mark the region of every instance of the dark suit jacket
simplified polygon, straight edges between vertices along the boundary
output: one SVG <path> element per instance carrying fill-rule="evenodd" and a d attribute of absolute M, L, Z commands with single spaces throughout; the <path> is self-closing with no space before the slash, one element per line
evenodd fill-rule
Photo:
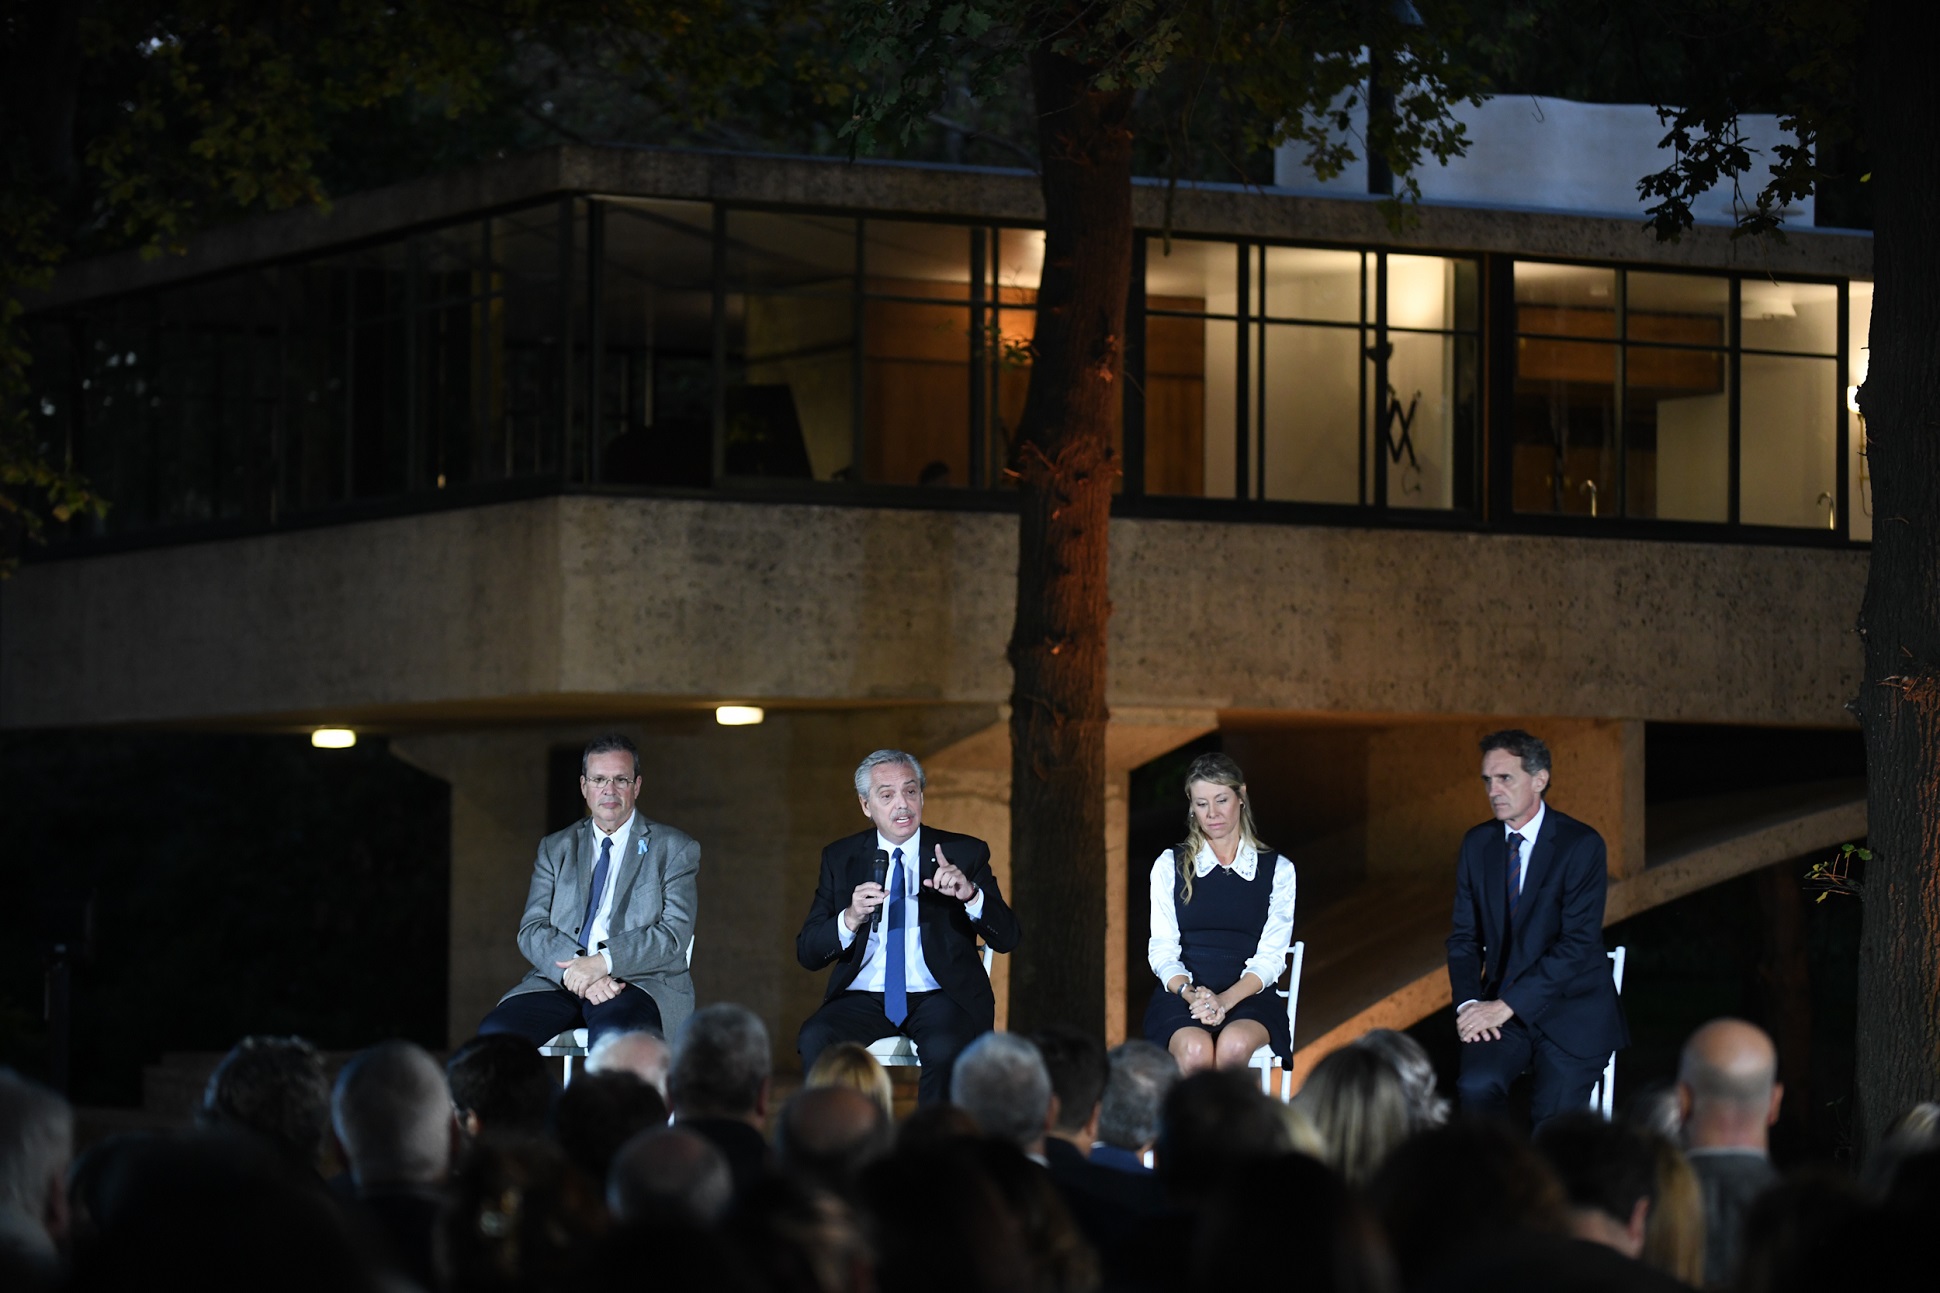
<path fill-rule="evenodd" d="M 920 882 L 934 877 L 937 846 L 983 893 L 982 920 L 971 922 L 964 903 L 928 888 L 918 890 L 918 918 L 925 963 L 948 998 L 988 1030 L 994 1025 L 994 995 L 977 948 L 978 937 L 999 953 L 1009 953 L 1021 939 L 1021 926 L 1005 902 L 990 869 L 988 845 L 977 838 L 922 826 L 913 841 L 920 864 Z M 834 925 L 858 885 L 872 881 L 877 832 L 873 828 L 833 843 L 824 849 L 815 898 L 797 941 L 798 960 L 805 969 L 817 970 L 834 963 L 824 1000 L 849 989 L 857 974 L 867 942 L 867 927 L 861 928 L 845 950 Z"/>
<path fill-rule="evenodd" d="M 1461 845 L 1451 934 L 1446 942 L 1453 1002 L 1491 998 L 1505 1001 L 1520 1019 L 1570 1055 L 1585 1058 L 1603 1055 L 1628 1044 L 1628 1034 L 1613 983 L 1602 934 L 1607 878 L 1606 850 L 1602 838 L 1588 826 L 1548 806 L 1530 857 L 1513 929 L 1505 931 L 1507 851 L 1504 824 L 1495 820 L 1469 830 Z"/>
<path fill-rule="evenodd" d="M 624 857 L 616 858 L 609 879 L 613 892 L 608 938 L 602 945 L 612 958 L 612 975 L 649 993 L 660 1011 L 666 1037 L 673 1038 L 694 1009 L 694 993 L 687 960 L 696 920 L 696 884 L 700 847 L 690 836 L 672 827 L 648 820 L 637 810 Z M 562 970 L 555 964 L 596 949 L 584 948 L 580 934 L 597 854 L 592 819 L 584 819 L 541 840 L 517 941 L 532 968 L 506 996 L 561 987 Z"/>

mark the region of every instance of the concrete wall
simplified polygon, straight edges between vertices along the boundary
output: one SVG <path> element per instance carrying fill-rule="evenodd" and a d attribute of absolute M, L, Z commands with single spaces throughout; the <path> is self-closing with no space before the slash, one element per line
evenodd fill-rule
<path fill-rule="evenodd" d="M 1007 698 L 1015 520 L 1003 514 L 570 496 L 28 566 L 0 587 L 0 725 L 15 728 L 147 723 L 289 726 L 336 720 L 402 731 L 506 721 L 596 721 L 744 698 L 784 704 L 1001 703 Z M 1122 519 L 1113 522 L 1111 699 L 1114 706 L 1214 708 L 1355 716 L 1517 714 L 1808 725 L 1841 723 L 1860 674 L 1852 626 L 1864 585 L 1863 551 Z"/>

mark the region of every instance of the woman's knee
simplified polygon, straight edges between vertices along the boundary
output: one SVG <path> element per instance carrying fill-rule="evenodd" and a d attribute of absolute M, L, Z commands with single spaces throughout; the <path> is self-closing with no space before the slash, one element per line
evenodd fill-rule
<path fill-rule="evenodd" d="M 1211 1038 L 1200 1029 L 1183 1029 L 1174 1033 L 1169 1048 L 1183 1073 L 1187 1074 L 1212 1066 L 1215 1060 L 1215 1049 Z"/>

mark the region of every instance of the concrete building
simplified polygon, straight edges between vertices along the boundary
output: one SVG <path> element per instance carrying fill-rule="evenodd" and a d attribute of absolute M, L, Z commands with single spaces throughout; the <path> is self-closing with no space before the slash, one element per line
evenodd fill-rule
<path fill-rule="evenodd" d="M 512 936 L 563 751 L 612 724 L 636 735 L 648 769 L 642 808 L 704 843 L 695 979 L 701 999 L 744 1001 L 789 1039 L 822 988 L 791 955 L 822 843 L 861 826 L 846 777 L 862 752 L 895 743 L 929 760 L 931 821 L 987 837 L 1007 871 L 1007 663 L 1016 535 L 1000 467 L 1025 391 L 1042 204 L 1028 173 L 565 147 L 211 232 L 178 258 L 111 257 L 69 267 L 35 308 L 40 416 L 117 505 L 0 584 L 0 725 L 13 729 L 135 726 L 293 731 L 333 724 L 390 736 L 394 752 L 451 785 L 450 1035 L 461 1039 L 522 968 Z M 1366 198 L 1204 187 L 1166 193 L 1142 186 L 1112 545 L 1109 1037 L 1122 1037 L 1143 994 L 1143 852 L 1128 811 L 1134 770 L 1212 732 L 1251 770 L 1280 844 L 1300 863 L 1308 962 L 1300 1045 L 1418 1018 L 1448 1001 L 1440 953 L 1458 834 L 1480 817 L 1473 738 L 1512 721 L 1547 734 L 1559 756 L 1553 799 L 1610 839 L 1613 918 L 1864 831 L 1863 793 L 1849 784 L 1745 798 L 1656 822 L 1645 800 L 1645 725 L 1673 722 L 1842 729 L 1861 665 L 1853 637 L 1872 518 L 1848 387 L 1860 380 L 1871 287 L 1868 235 L 1809 230 L 1754 246 L 1707 227 L 1662 247 L 1626 218 L 1429 203 L 1400 231 Z M 721 703 L 763 706 L 761 725 L 717 725 Z"/>

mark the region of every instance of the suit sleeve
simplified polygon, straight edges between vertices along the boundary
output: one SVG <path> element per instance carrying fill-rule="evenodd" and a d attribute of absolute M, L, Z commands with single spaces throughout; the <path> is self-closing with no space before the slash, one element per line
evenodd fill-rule
<path fill-rule="evenodd" d="M 1004 899 L 989 863 L 989 848 L 983 841 L 967 836 L 945 846 L 945 856 L 961 870 L 982 893 L 984 901 L 981 917 L 971 922 L 976 932 L 991 949 L 999 953 L 1010 953 L 1021 940 L 1021 924 Z"/>
<path fill-rule="evenodd" d="M 824 850 L 816 890 L 809 913 L 797 937 L 797 961 L 806 969 L 813 971 L 822 969 L 840 957 L 844 950 L 834 923 L 851 901 L 852 890 L 843 891 L 840 881 L 839 849 L 832 847 Z"/>
<path fill-rule="evenodd" d="M 1453 1002 L 1458 1005 L 1481 994 L 1483 987 L 1483 944 L 1479 923 L 1478 894 L 1474 879 L 1470 847 L 1465 839 L 1458 857 L 1456 888 L 1450 934 L 1446 942 L 1448 966 Z"/>
<path fill-rule="evenodd" d="M 1594 831 L 1587 831 L 1572 844 L 1562 875 L 1562 911 L 1557 936 L 1530 967 L 1506 985 L 1500 997 L 1526 1022 L 1538 1024 L 1571 983 L 1582 975 L 1586 966 L 1603 967 L 1605 954 L 1602 932 L 1607 886 L 1607 862 L 1604 841 Z"/>
<path fill-rule="evenodd" d="M 686 973 L 688 948 L 693 938 L 697 916 L 697 880 L 700 846 L 695 839 L 655 826 L 655 837 L 646 857 L 647 866 L 659 868 L 662 905 L 658 916 L 651 925 L 610 933 L 606 945 L 614 976 L 624 980 L 652 974 Z"/>
<path fill-rule="evenodd" d="M 542 841 L 537 855 L 517 938 L 520 951 L 540 975 L 556 985 L 562 984 L 562 970 L 555 962 L 578 957 L 579 949 L 574 937 L 552 925 L 551 910 L 559 870 L 568 851 L 560 847 L 549 851 L 546 842 Z"/>

